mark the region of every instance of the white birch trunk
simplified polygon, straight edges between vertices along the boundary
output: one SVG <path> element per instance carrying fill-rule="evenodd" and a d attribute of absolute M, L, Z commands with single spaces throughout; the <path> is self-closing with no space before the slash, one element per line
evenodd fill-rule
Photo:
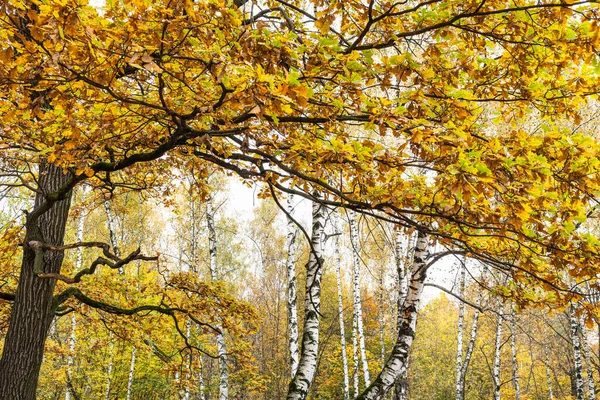
<path fill-rule="evenodd" d="M 399 311 L 403 317 L 402 322 L 398 328 L 398 332 L 397 341 L 380 374 L 366 390 L 357 397 L 357 400 L 372 400 L 381 399 L 385 395 L 398 379 L 406 365 L 411 347 L 415 336 L 415 332 L 418 308 L 427 272 L 427 261 L 429 256 L 428 247 L 428 240 L 426 235 L 419 231 L 417 239 L 411 271 L 409 286 L 403 306 Z"/>
<path fill-rule="evenodd" d="M 71 400 L 71 388 L 69 384 L 72 374 L 72 368 L 74 363 L 74 359 L 76 342 L 76 318 L 74 312 L 71 315 L 71 330 L 69 340 L 69 354 L 67 358 L 67 382 L 65 390 L 65 400 Z M 78 226 L 76 236 L 76 242 L 82 242 L 83 240 L 85 225 L 85 214 L 81 212 L 78 222 Z M 77 272 L 82 269 L 83 259 L 83 251 L 80 246 L 77 250 L 77 254 L 75 264 L 75 271 Z M 84 185 L 81 192 L 81 201 L 84 202 L 87 194 L 86 186 Z"/>
<path fill-rule="evenodd" d="M 203 375 L 202 359 L 200 357 L 200 363 L 198 376 L 199 380 L 199 387 L 198 400 L 204 400 L 206 399 L 205 394 L 205 387 Z"/>
<path fill-rule="evenodd" d="M 104 205 L 107 217 L 108 223 L 109 236 L 114 255 L 120 258 L 120 250 L 117 242 L 116 231 L 116 223 L 115 223 L 110 204 L 108 201 L 104 201 Z M 109 359 L 107 368 L 106 391 L 105 396 L 106 400 L 110 400 L 110 395 L 112 388 L 113 355 L 113 350 L 112 333 L 109 336 Z M 124 273 L 123 268 L 119 268 L 119 273 Z"/>
<path fill-rule="evenodd" d="M 297 305 L 296 271 L 295 269 L 296 255 L 295 257 L 296 249 L 297 230 L 292 219 L 287 217 L 287 236 L 286 240 L 287 258 L 286 262 L 288 283 L 287 297 L 288 319 L 288 327 L 289 335 L 288 340 L 290 359 L 290 364 L 291 378 L 293 378 L 297 371 L 299 354 L 298 345 L 298 328 Z M 287 200 L 286 207 L 288 215 L 292 215 L 293 209 L 293 195 L 290 194 Z"/>
<path fill-rule="evenodd" d="M 361 297 L 360 292 L 360 267 L 359 244 L 359 234 L 354 213 L 349 212 L 349 220 L 351 241 L 353 257 L 353 298 L 354 312 L 356 316 L 357 326 L 358 342 L 362 364 L 363 378 L 367 388 L 370 384 L 370 378 L 368 366 L 368 361 L 366 357 L 366 351 L 363 322 Z"/>
<path fill-rule="evenodd" d="M 478 327 L 478 321 L 480 313 L 480 310 L 475 310 L 471 327 L 470 337 L 464 357 L 462 363 L 460 381 L 461 388 L 461 392 L 462 396 L 460 400 L 463 400 L 465 393 L 464 389 L 467 371 L 474 348 L 477 335 Z M 483 292 L 480 290 L 476 304 L 479 307 L 481 304 L 483 296 Z"/>
<path fill-rule="evenodd" d="M 129 400 L 131 399 L 132 385 L 134 380 L 134 376 L 136 359 L 136 348 L 135 344 L 132 348 L 132 349 L 129 374 L 128 378 L 127 391 L 126 399 Z"/>
<path fill-rule="evenodd" d="M 520 400 L 521 396 L 519 381 L 518 362 L 517 358 L 516 341 L 516 314 L 513 310 L 511 322 L 511 344 L 512 366 L 512 373 L 513 383 L 515 391 L 515 400 Z"/>
<path fill-rule="evenodd" d="M 344 310 L 342 289 L 341 276 L 341 259 L 339 238 L 342 233 L 340 225 L 339 216 L 337 212 L 334 212 L 332 218 L 333 218 L 334 240 L 334 251 L 336 266 L 335 270 L 336 272 L 336 276 L 338 299 L 338 308 L 340 332 L 341 349 L 343 366 L 344 380 L 344 400 L 348 400 L 350 395 L 349 392 L 349 375 L 346 344 L 344 320 Z M 358 393 L 357 389 L 354 393 Z"/>
<path fill-rule="evenodd" d="M 357 330 L 357 320 L 356 315 L 357 314 L 353 313 L 352 324 L 352 337 L 353 359 L 353 379 L 354 397 L 358 396 L 359 392 L 359 368 L 360 370 L 359 361 L 358 349 Z"/>
<path fill-rule="evenodd" d="M 290 383 L 286 400 L 304 400 L 315 377 L 319 343 L 319 322 L 322 268 L 322 241 L 321 234 L 325 219 L 325 207 L 319 203 L 314 202 L 312 208 L 313 217 L 311 239 L 311 250 L 306 268 L 307 272 L 304 321 L 304 330 L 302 340 L 302 347 L 297 372 Z"/>
<path fill-rule="evenodd" d="M 395 259 L 398 283 L 397 304 L 397 312 L 396 335 L 402 324 L 403 318 L 402 311 L 408 290 L 408 282 L 409 272 L 408 263 L 410 248 L 410 237 L 405 235 L 399 227 L 395 227 Z M 402 368 L 400 375 L 396 382 L 395 389 L 395 400 L 407 400 L 408 392 L 408 358 L 405 364 Z M 402 246 L 406 243 L 406 246 Z"/>
<path fill-rule="evenodd" d="M 109 337 L 109 362 L 107 368 L 106 388 L 105 397 L 106 400 L 110 400 L 110 396 L 112 388 L 112 384 L 113 358 L 113 351 L 112 334 L 110 334 Z"/>
<path fill-rule="evenodd" d="M 502 335 L 503 319 L 502 315 L 498 314 L 497 319 L 495 346 L 494 358 L 493 371 L 494 393 L 494 400 L 500 400 L 500 391 L 501 387 L 500 374 L 501 350 L 502 340 Z"/>
<path fill-rule="evenodd" d="M 548 389 L 549 395 L 548 399 L 550 400 L 554 400 L 553 389 L 551 373 L 549 365 L 548 354 L 548 352 L 547 347 L 544 348 L 545 352 L 545 366 L 547 382 Z"/>
<path fill-rule="evenodd" d="M 380 270 L 379 283 L 379 310 L 378 308 L 379 314 L 379 330 L 380 338 L 381 354 L 381 358 L 382 366 L 385 362 L 385 353 L 384 330 L 385 326 L 384 313 L 384 294 L 385 290 L 384 283 L 383 270 L 383 266 Z"/>
<path fill-rule="evenodd" d="M 190 353 L 186 355 L 187 366 L 188 372 L 188 377 L 191 376 L 192 368 L 192 362 L 191 351 Z M 189 318 L 186 322 L 186 336 L 189 340 L 191 333 L 191 321 Z M 185 386 L 183 400 L 190 400 L 190 389 L 188 385 Z"/>
<path fill-rule="evenodd" d="M 575 315 L 575 310 L 574 306 L 571 306 L 569 313 L 571 328 L 571 335 L 573 346 L 574 364 L 575 396 L 576 400 L 584 400 L 584 386 L 582 373 L 581 344 L 579 336 L 580 327 L 576 316 Z"/>
<path fill-rule="evenodd" d="M 217 324 L 217 328 L 222 332 L 216 336 L 217 346 L 217 350 L 219 362 L 219 400 L 228 400 L 229 378 L 229 373 L 227 357 L 227 351 L 223 329 L 221 324 Z M 220 280 L 217 262 L 217 253 L 216 232 L 214 222 L 214 211 L 211 197 L 206 200 L 206 213 L 208 233 L 209 243 L 210 271 L 212 281 L 215 282 Z"/>
<path fill-rule="evenodd" d="M 456 367 L 456 400 L 464 400 L 464 388 L 462 376 L 463 364 L 463 329 L 465 308 L 465 304 L 461 301 L 459 301 L 457 332 L 457 344 Z M 461 264 L 459 274 L 459 294 L 461 298 L 464 297 L 466 274 L 466 266 Z"/>
<path fill-rule="evenodd" d="M 589 396 L 589 400 L 596 400 L 595 391 L 595 382 L 593 376 L 593 370 L 591 362 L 592 352 L 588 342 L 587 331 L 585 324 L 585 322 L 582 317 L 580 320 L 581 333 L 583 354 L 586 362 L 587 370 L 587 375 Z"/>

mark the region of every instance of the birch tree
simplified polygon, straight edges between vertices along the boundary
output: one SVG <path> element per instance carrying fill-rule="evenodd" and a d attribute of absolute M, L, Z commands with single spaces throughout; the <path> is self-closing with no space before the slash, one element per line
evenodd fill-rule
<path fill-rule="evenodd" d="M 584 318 L 580 318 L 579 323 L 581 330 L 581 339 L 583 354 L 586 363 L 587 371 L 588 394 L 589 400 L 596 400 L 595 391 L 595 383 L 593 375 L 592 358 L 592 353 L 589 342 L 587 328 L 583 319 Z"/>
<path fill-rule="evenodd" d="M 398 311 L 402 317 L 395 344 L 380 374 L 357 398 L 357 400 L 373 400 L 382 398 L 394 384 L 400 375 L 407 362 L 411 346 L 414 339 L 418 309 L 425 280 L 427 275 L 429 251 L 429 241 L 427 235 L 419 231 L 417 237 L 407 293 L 402 308 Z"/>
<path fill-rule="evenodd" d="M 65 400 L 71 400 L 72 383 L 70 382 L 72 374 L 72 369 L 75 355 L 76 339 L 76 331 L 77 325 L 74 311 L 71 315 L 71 330 L 69 338 L 69 353 L 67 359 L 67 380 L 65 390 Z M 85 223 L 85 215 L 84 210 L 81 210 L 81 214 L 79 216 L 76 235 L 76 242 L 83 242 Z M 83 252 L 82 248 L 78 248 L 75 264 L 75 270 L 78 271 L 81 269 L 83 262 Z M 85 202 L 87 191 L 87 187 L 82 185 L 81 194 L 81 203 Z"/>
<path fill-rule="evenodd" d="M 214 222 L 215 211 L 213 205 L 213 201 L 210 197 L 206 199 L 206 216 L 208 233 L 209 247 L 209 261 L 210 275 L 213 282 L 217 282 L 220 278 L 217 262 L 217 249 L 216 232 Z M 229 368 L 227 362 L 227 351 L 223 329 L 222 325 L 217 324 L 217 329 L 221 331 L 216 336 L 219 365 L 219 400 L 228 400 L 229 382 Z"/>
<path fill-rule="evenodd" d="M 494 396 L 494 400 L 500 400 L 501 396 L 501 359 L 502 337 L 502 332 L 504 319 L 502 314 L 500 312 L 497 314 L 496 325 L 495 339 L 494 356 L 493 368 Z"/>
<path fill-rule="evenodd" d="M 120 257 L 120 249 L 116 233 L 117 231 L 117 226 L 110 202 L 106 199 L 103 203 L 108 223 L 108 230 L 110 243 L 114 254 L 118 257 Z M 114 350 L 113 333 L 109 332 L 108 359 L 108 363 L 106 371 L 106 386 L 105 399 L 110 400 L 111 396 L 112 386 L 113 364 Z M 124 270 L 119 267 L 119 273 L 123 275 Z M 129 388 L 129 381 L 128 386 Z"/>
<path fill-rule="evenodd" d="M 516 320 L 517 318 L 516 313 L 513 309 L 511 316 L 511 345 L 512 367 L 512 379 L 515 392 L 515 400 L 521 400 L 521 391 L 519 381 L 519 372 L 518 365 L 516 340 L 517 328 Z"/>
<path fill-rule="evenodd" d="M 464 322 L 465 306 L 463 302 L 459 300 L 458 308 L 459 308 L 457 328 L 457 344 L 456 367 L 456 400 L 463 400 L 464 396 L 464 386 L 462 377 L 463 363 L 463 326 Z M 464 297 L 465 290 L 466 270 L 464 263 L 459 264 L 459 279 L 458 286 L 459 296 Z"/>
<path fill-rule="evenodd" d="M 575 305 L 572 305 L 568 312 L 570 324 L 570 329 L 573 351 L 573 359 L 574 367 L 573 371 L 574 393 L 577 400 L 584 400 L 584 391 L 582 359 L 580 333 L 580 326 L 577 318 L 575 314 Z"/>
<path fill-rule="evenodd" d="M 306 269 L 307 276 L 306 281 L 305 295 L 304 328 L 298 369 L 290 384 L 286 400 L 301 400 L 305 399 L 315 376 L 319 345 L 320 304 L 322 268 L 322 241 L 321 234 L 325 221 L 325 208 L 316 198 L 312 206 L 312 224 L 310 244 L 310 254 Z"/>
<path fill-rule="evenodd" d="M 288 339 L 290 362 L 290 371 L 292 379 L 295 376 L 298 365 L 298 327 L 297 304 L 296 273 L 295 264 L 296 266 L 296 248 L 297 230 L 291 217 L 293 210 L 293 195 L 289 194 L 286 204 L 287 216 L 287 234 L 286 241 L 287 257 L 286 264 L 288 285 L 287 286 L 288 331 L 289 335 Z"/>
<path fill-rule="evenodd" d="M 396 329 L 396 336 L 402 326 L 403 318 L 402 311 L 408 291 L 408 278 L 410 273 L 409 268 L 410 236 L 405 235 L 399 227 L 394 227 L 394 244 L 395 248 L 394 255 L 398 288 L 397 297 L 397 312 L 396 316 L 397 320 L 395 325 Z M 402 367 L 400 374 L 395 385 L 395 400 L 406 400 L 408 393 L 408 357 L 405 363 Z"/>
<path fill-rule="evenodd" d="M 357 338 L 360 352 L 360 356 L 362 363 L 363 378 L 367 387 L 370 385 L 370 378 L 365 343 L 361 296 L 360 289 L 360 270 L 361 262 L 360 251 L 359 234 L 355 213 L 349 213 L 348 218 L 350 229 L 351 244 L 353 257 L 353 308 L 356 321 Z"/>
<path fill-rule="evenodd" d="M 335 210 L 332 215 L 333 223 L 333 227 L 334 243 L 333 241 L 337 290 L 338 304 L 338 312 L 340 332 L 340 339 L 342 362 L 344 378 L 344 400 L 348 400 L 350 397 L 349 382 L 349 375 L 347 355 L 344 320 L 344 309 L 342 289 L 341 270 L 341 264 L 342 262 L 340 250 L 340 238 L 342 234 L 339 213 Z M 355 389 L 354 387 L 355 393 L 358 393 L 358 384 L 356 381 Z M 358 377 L 356 374 L 356 380 Z"/>

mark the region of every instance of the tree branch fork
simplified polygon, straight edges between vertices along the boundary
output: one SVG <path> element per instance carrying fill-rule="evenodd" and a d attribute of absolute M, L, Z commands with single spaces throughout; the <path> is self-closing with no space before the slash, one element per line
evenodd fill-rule
<path fill-rule="evenodd" d="M 56 246 L 35 240 L 31 240 L 27 244 L 35 253 L 34 272 L 38 278 L 59 280 L 69 284 L 79 283 L 84 275 L 93 275 L 100 265 L 105 265 L 112 269 L 119 269 L 135 260 L 152 261 L 158 260 L 158 256 L 146 256 L 142 254 L 139 247 L 124 258 L 120 258 L 110 251 L 110 247 L 107 243 L 101 242 L 79 242 L 62 246 Z M 45 251 L 51 251 L 58 252 L 81 247 L 94 248 L 98 248 L 103 251 L 104 257 L 100 256 L 95 259 L 89 267 L 81 269 L 72 277 L 66 276 L 59 273 L 48 273 L 43 271 L 43 256 Z"/>

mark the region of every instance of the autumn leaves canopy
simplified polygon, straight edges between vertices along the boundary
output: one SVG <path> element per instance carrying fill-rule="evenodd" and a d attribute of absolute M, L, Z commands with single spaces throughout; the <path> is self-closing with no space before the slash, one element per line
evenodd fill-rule
<path fill-rule="evenodd" d="M 187 1 L 108 1 L 99 7 L 82 0 L 22 0 L 0 4 L 0 110 L 0 154 L 7 169 L 23 172 L 44 159 L 74 173 L 70 186 L 87 179 L 95 187 L 163 188 L 172 170 L 194 166 L 199 173 L 212 164 L 249 180 L 266 182 L 276 194 L 282 189 L 310 197 L 313 190 L 321 191 L 327 203 L 357 209 L 433 235 L 445 246 L 462 248 L 471 256 L 512 271 L 515 282 L 504 294 L 518 294 L 521 303 L 553 302 L 570 298 L 565 272 L 578 279 L 597 275 L 599 242 L 585 222 L 594 215 L 598 190 L 599 148 L 593 128 L 600 42 L 596 2 L 520 1 L 272 1 L 241 4 L 219 0 Z M 34 186 L 29 174 L 18 174 L 18 183 Z"/>

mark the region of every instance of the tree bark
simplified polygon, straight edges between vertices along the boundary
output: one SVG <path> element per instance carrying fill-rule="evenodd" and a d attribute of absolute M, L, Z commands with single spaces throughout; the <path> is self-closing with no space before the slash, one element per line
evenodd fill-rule
<path fill-rule="evenodd" d="M 289 335 L 288 340 L 290 359 L 290 364 L 291 378 L 293 378 L 297 371 L 299 354 L 298 347 L 298 328 L 297 305 L 296 272 L 295 268 L 296 258 L 295 254 L 296 248 L 297 230 L 292 220 L 289 216 L 287 219 L 287 236 L 286 240 L 287 258 L 286 262 L 288 283 L 287 298 L 288 320 L 288 329 Z M 293 195 L 289 194 L 286 205 L 288 214 L 292 216 L 293 208 Z"/>
<path fill-rule="evenodd" d="M 461 390 L 462 396 L 461 400 L 463 400 L 465 395 L 465 384 L 466 376 L 475 344 L 478 328 L 478 321 L 480 312 L 477 308 L 474 313 L 472 322 L 469 342 L 462 362 L 460 380 Z M 481 304 L 483 296 L 483 292 L 480 290 L 476 304 L 479 307 Z"/>
<path fill-rule="evenodd" d="M 553 400 L 554 399 L 553 390 L 552 380 L 548 357 L 548 350 L 546 346 L 544 347 L 545 355 L 545 366 L 547 382 L 548 389 L 549 395 L 548 400 Z"/>
<path fill-rule="evenodd" d="M 130 367 L 128 378 L 127 389 L 126 399 L 129 400 L 131 399 L 132 387 L 134 379 L 135 366 L 136 362 L 136 347 L 135 344 L 132 348 Z"/>
<path fill-rule="evenodd" d="M 428 237 L 419 231 L 417 238 L 416 245 L 407 294 L 402 309 L 398 311 L 402 314 L 401 324 L 398 328 L 398 335 L 396 343 L 380 374 L 366 390 L 358 396 L 356 400 L 371 400 L 382 399 L 396 381 L 401 375 L 403 369 L 406 365 L 411 347 L 415 336 L 415 332 L 418 308 L 428 267 L 427 260 L 429 256 L 428 247 Z"/>
<path fill-rule="evenodd" d="M 494 358 L 493 371 L 494 393 L 494 400 L 500 400 L 501 393 L 500 392 L 501 387 L 500 374 L 501 351 L 502 339 L 503 318 L 501 314 L 498 314 L 497 319 L 495 346 Z"/>
<path fill-rule="evenodd" d="M 462 378 L 463 358 L 463 331 L 465 307 L 464 302 L 459 302 L 457 330 L 457 345 L 456 368 L 456 400 L 464 400 L 464 387 Z M 466 269 L 465 265 L 461 264 L 459 274 L 459 295 L 464 298 L 466 274 Z"/>
<path fill-rule="evenodd" d="M 596 400 L 595 391 L 595 384 L 593 376 L 592 358 L 592 352 L 588 341 L 587 334 L 587 330 L 585 324 L 585 322 L 582 317 L 580 320 L 581 334 L 582 345 L 583 353 L 586 363 L 587 369 L 588 391 L 589 395 L 589 400 Z"/>
<path fill-rule="evenodd" d="M 397 321 L 395 325 L 395 331 L 397 337 L 397 332 L 402 323 L 404 317 L 401 313 L 406 297 L 408 290 L 409 264 L 408 262 L 409 258 L 411 237 L 404 234 L 400 227 L 395 227 L 395 261 L 398 281 L 397 304 Z M 394 400 L 407 400 L 408 396 L 408 358 L 395 384 L 394 395 Z"/>
<path fill-rule="evenodd" d="M 107 217 L 109 236 L 110 243 L 114 253 L 117 258 L 121 256 L 116 233 L 117 228 L 116 224 L 109 201 L 105 200 L 104 203 L 105 212 Z M 105 400 L 110 400 L 112 388 L 113 356 L 114 358 L 114 346 L 112 332 L 109 332 L 109 357 L 107 369 Z M 119 273 L 124 275 L 124 269 L 119 267 Z M 129 388 L 129 381 L 128 386 Z"/>
<path fill-rule="evenodd" d="M 51 164 L 41 163 L 39 169 L 39 192 L 36 196 L 34 210 L 27 218 L 22 263 L 19 280 L 0 364 L 0 400 L 26 400 L 35 399 L 37 384 L 42 361 L 45 341 L 54 315 L 53 295 L 56 279 L 39 279 L 34 271 L 35 252 L 28 244 L 32 239 L 57 246 L 63 245 L 65 229 L 71 201 L 71 191 L 67 193 L 63 200 L 53 202 L 49 209 L 40 215 L 35 210 L 42 210 L 47 196 L 50 198 L 71 182 L 72 175 Z M 63 252 L 44 251 L 41 269 L 46 273 L 60 273 L 64 255 Z"/>
<path fill-rule="evenodd" d="M 351 211 L 349 214 L 349 220 L 351 241 L 353 257 L 353 298 L 354 312 L 356 316 L 356 323 L 358 338 L 358 342 L 362 364 L 363 378 L 367 388 L 370 384 L 370 377 L 368 365 L 368 361 L 366 357 L 366 349 L 365 342 L 360 289 L 360 271 L 359 240 L 359 234 L 355 216 Z"/>
<path fill-rule="evenodd" d="M 340 225 L 339 216 L 337 212 L 333 212 L 334 241 L 334 249 L 336 266 L 335 270 L 336 272 L 336 276 L 338 299 L 338 308 L 340 331 L 341 350 L 342 356 L 344 379 L 344 400 L 348 400 L 350 395 L 349 392 L 349 375 L 346 344 L 344 320 L 344 312 L 341 277 L 341 259 L 339 238 L 342 233 Z"/>
<path fill-rule="evenodd" d="M 69 340 L 69 353 L 67 359 L 67 380 L 65 390 L 65 400 L 70 400 L 71 398 L 72 382 L 70 385 L 69 381 L 72 375 L 72 368 L 74 361 L 76 341 L 76 320 L 75 313 L 71 313 L 71 330 Z M 76 238 L 76 242 L 82 242 L 84 237 L 85 221 L 85 215 L 82 211 L 79 217 Z M 83 261 L 83 250 L 81 247 L 77 249 L 77 256 L 75 264 L 75 271 L 81 270 Z M 82 186 L 81 195 L 81 201 L 84 202 L 86 197 L 86 186 Z"/>
<path fill-rule="evenodd" d="M 511 344 L 512 366 L 512 373 L 513 383 L 515 391 L 515 400 L 520 400 L 521 396 L 519 380 L 518 363 L 517 357 L 516 342 L 516 312 L 513 311 L 511 321 Z"/>
<path fill-rule="evenodd" d="M 313 217 L 311 239 L 311 249 L 306 269 L 307 273 L 306 284 L 304 327 L 299 365 L 296 374 L 291 381 L 288 389 L 287 400 L 301 400 L 305 399 L 315 376 L 319 344 L 320 303 L 322 268 L 322 243 L 321 234 L 325 219 L 325 207 L 317 202 L 313 202 L 312 211 Z"/>
<path fill-rule="evenodd" d="M 584 388 L 582 372 L 581 345 L 579 335 L 580 327 L 576 316 L 575 315 L 575 307 L 572 305 L 569 312 L 571 331 L 571 336 L 573 345 L 574 367 L 574 381 L 575 385 L 574 387 L 575 391 L 574 395 L 577 400 L 584 400 Z"/>
<path fill-rule="evenodd" d="M 219 362 L 219 400 L 228 400 L 229 378 L 229 372 L 227 356 L 227 350 L 222 326 L 219 322 L 216 327 L 222 332 L 216 336 L 217 346 L 217 350 Z M 214 222 L 214 216 L 215 212 L 213 208 L 212 198 L 207 198 L 206 205 L 206 215 L 208 232 L 210 265 L 210 272 L 212 281 L 215 282 L 220 279 L 217 262 L 217 249 L 216 232 Z"/>

